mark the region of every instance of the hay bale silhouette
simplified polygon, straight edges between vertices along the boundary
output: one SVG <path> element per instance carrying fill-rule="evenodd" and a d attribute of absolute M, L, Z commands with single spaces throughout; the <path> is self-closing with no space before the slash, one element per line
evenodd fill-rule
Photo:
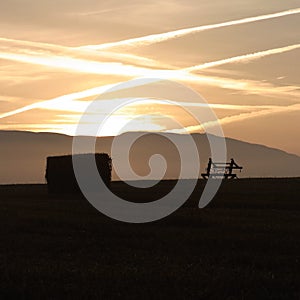
<path fill-rule="evenodd" d="M 62 156 L 55 156 L 47 157 L 47 161 L 46 172 L 45 176 L 47 183 L 49 193 L 80 193 L 80 189 L 79 187 L 74 173 L 72 159 L 72 155 L 66 155 Z M 105 153 L 99 153 L 97 154 L 77 154 L 75 158 L 83 164 L 89 159 L 91 159 L 91 156 L 95 156 L 96 163 L 99 174 L 108 188 L 110 186 L 111 178 L 111 159 L 109 155 Z"/>

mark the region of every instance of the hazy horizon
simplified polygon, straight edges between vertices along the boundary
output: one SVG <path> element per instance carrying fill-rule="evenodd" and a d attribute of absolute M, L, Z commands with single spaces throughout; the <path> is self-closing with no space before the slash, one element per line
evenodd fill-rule
<path fill-rule="evenodd" d="M 20 130 L 0 130 L 0 132 L 15 132 L 20 133 L 24 132 L 28 133 L 47 134 L 55 134 L 67 136 L 72 138 L 76 136 L 77 135 L 64 133 L 47 131 L 40 131 Z M 225 136 L 226 139 L 230 139 L 245 143 L 254 144 L 252 145 L 257 145 L 272 149 L 282 151 L 288 154 L 295 155 L 299 157 L 300 157 L 300 155 L 290 152 L 286 151 L 283 149 L 268 146 L 263 144 L 250 142 L 243 140 Z M 130 131 L 122 132 L 118 134 L 114 135 L 100 136 L 95 136 L 98 138 L 114 138 L 120 135 L 133 133 L 149 133 L 149 134 L 153 133 L 153 134 L 157 133 L 159 134 L 161 132 L 136 130 L 137 131 Z M 162 133 L 165 134 L 174 134 L 183 135 L 183 136 L 187 133 L 177 133 L 166 131 Z M 195 132 L 190 133 L 193 135 L 197 134 L 205 136 L 206 134 L 207 133 Z M 83 137 L 86 136 L 88 137 L 90 135 L 82 135 Z"/>
<path fill-rule="evenodd" d="M 0 155 L 1 159 L 0 184 L 27 183 L 44 183 L 47 157 L 52 156 L 70 155 L 72 151 L 73 136 L 49 133 L 37 133 L 17 131 L 12 132 L 0 131 Z M 137 139 L 139 133 L 134 134 L 126 140 L 136 140 L 130 149 L 128 160 L 131 167 L 137 174 L 133 176 L 127 166 L 127 161 L 123 156 L 127 149 L 126 145 L 119 145 L 115 152 L 112 151 L 112 144 L 118 140 L 112 137 L 100 137 L 96 142 L 95 153 L 108 153 L 113 159 L 113 171 L 112 176 L 113 180 L 119 180 L 119 173 L 115 171 L 116 163 L 126 180 L 145 180 L 149 174 L 149 159 L 153 154 L 157 154 L 164 158 L 167 165 L 162 179 L 177 179 L 182 162 L 182 157 L 179 157 L 178 149 L 188 148 L 190 144 L 188 136 L 183 134 L 176 138 L 177 143 L 175 147 L 169 135 L 147 134 Z M 226 138 L 228 162 L 232 157 L 243 168 L 242 173 L 238 172 L 238 177 L 242 178 L 257 177 L 300 177 L 300 157 L 275 148 L 271 148 L 257 144 L 253 144 L 230 138 Z M 197 134 L 193 136 L 199 157 L 199 164 L 197 168 L 199 175 L 204 172 L 211 153 L 207 137 L 203 134 Z M 195 159 L 190 158 L 184 161 L 185 166 L 191 171 L 195 165 Z M 81 141 L 83 146 L 89 141 L 84 136 Z M 195 178 L 194 174 L 183 178 Z M 156 176 L 151 179 L 156 179 L 161 176 Z M 82 149 L 83 153 L 89 153 Z M 194 172 L 188 171 L 188 175 Z"/>

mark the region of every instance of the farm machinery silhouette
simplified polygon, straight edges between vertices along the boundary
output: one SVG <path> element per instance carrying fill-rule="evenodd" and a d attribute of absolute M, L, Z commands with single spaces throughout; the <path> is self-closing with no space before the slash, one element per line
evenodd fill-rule
<path fill-rule="evenodd" d="M 228 162 L 213 162 L 211 158 L 209 158 L 208 165 L 206 169 L 206 173 L 202 173 L 201 175 L 204 179 L 208 179 L 209 177 L 217 179 L 223 178 L 226 179 L 232 179 L 239 178 L 236 176 L 238 175 L 234 173 L 234 170 L 240 170 L 240 173 L 243 168 L 236 163 L 233 158 Z"/>

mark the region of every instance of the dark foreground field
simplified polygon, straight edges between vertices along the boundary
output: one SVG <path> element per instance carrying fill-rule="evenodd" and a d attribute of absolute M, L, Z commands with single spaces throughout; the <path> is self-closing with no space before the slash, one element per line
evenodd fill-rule
<path fill-rule="evenodd" d="M 201 210 L 197 209 L 197 200 L 203 187 L 202 180 L 188 203 L 171 216 L 157 222 L 139 225 L 122 223 L 112 220 L 96 211 L 86 200 L 70 196 L 55 196 L 47 194 L 46 186 L 38 185 L 0 186 L 0 216 L 1 220 L 0 235 L 0 299 L 174 299 L 300 299 L 300 179 L 244 179 L 224 183 L 216 198 L 207 208 Z M 112 188 L 120 194 L 138 201 L 151 201 L 153 196 L 168 190 L 173 182 L 166 182 L 160 185 L 160 191 L 133 193 L 120 183 L 114 183 Z"/>

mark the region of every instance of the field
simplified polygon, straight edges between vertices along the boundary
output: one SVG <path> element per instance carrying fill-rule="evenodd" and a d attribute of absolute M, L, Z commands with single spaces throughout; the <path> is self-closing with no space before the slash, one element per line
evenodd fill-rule
<path fill-rule="evenodd" d="M 184 299 L 300 299 L 300 178 L 292 179 L 243 179 L 224 182 L 216 197 L 210 205 L 204 209 L 198 209 L 196 204 L 205 183 L 201 179 L 196 190 L 186 204 L 171 216 L 156 222 L 145 224 L 127 224 L 112 220 L 95 210 L 85 199 L 69 195 L 65 196 L 48 195 L 46 185 L 22 185 L 0 186 L 0 216 L 1 220 L 0 235 L 0 299 Z M 169 190 L 174 182 L 162 182 L 157 190 L 136 192 L 117 182 L 112 183 L 112 190 L 128 199 L 145 202 L 150 201 Z"/>

